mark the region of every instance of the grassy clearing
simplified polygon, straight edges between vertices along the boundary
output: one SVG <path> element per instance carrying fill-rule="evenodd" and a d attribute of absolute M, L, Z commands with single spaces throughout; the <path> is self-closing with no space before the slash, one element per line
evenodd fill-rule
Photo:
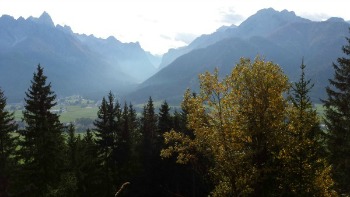
<path fill-rule="evenodd" d="M 97 115 L 98 107 L 90 107 L 72 106 L 66 106 L 64 111 L 61 113 L 59 113 L 60 119 L 61 122 L 63 123 L 74 122 L 76 119 L 81 118 L 85 118 L 96 119 L 97 117 Z M 22 110 L 16 110 L 14 114 L 15 118 L 15 120 L 21 120 L 23 116 L 22 114 Z"/>
<path fill-rule="evenodd" d="M 98 107 L 89 107 L 71 106 L 67 106 L 65 111 L 60 114 L 60 121 L 64 123 L 70 122 L 74 122 L 76 119 L 81 118 L 85 118 L 96 119 L 97 117 L 97 115 Z"/>

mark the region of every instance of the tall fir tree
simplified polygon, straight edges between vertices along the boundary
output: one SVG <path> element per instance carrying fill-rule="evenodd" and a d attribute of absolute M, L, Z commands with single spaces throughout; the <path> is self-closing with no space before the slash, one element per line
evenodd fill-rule
<path fill-rule="evenodd" d="M 79 152 L 78 151 L 79 147 L 78 146 L 79 140 L 75 132 L 75 127 L 73 123 L 70 123 L 67 129 L 67 157 L 67 163 L 68 169 L 72 169 L 74 171 L 77 166 L 78 160 L 78 156 Z"/>
<path fill-rule="evenodd" d="M 161 135 L 166 132 L 169 132 L 172 128 L 173 130 L 173 118 L 170 114 L 170 110 L 171 110 L 167 102 L 165 101 L 164 101 L 161 106 L 159 110 L 158 128 L 159 131 Z"/>
<path fill-rule="evenodd" d="M 80 164 L 81 160 L 80 158 L 81 154 L 80 150 L 81 140 L 80 135 L 76 135 L 76 132 L 75 127 L 73 123 L 70 123 L 67 128 L 67 138 L 66 142 L 67 146 L 66 154 L 66 164 L 65 162 L 66 168 L 64 178 L 62 181 L 61 188 L 62 191 L 60 193 L 65 195 L 66 196 L 74 197 L 79 195 L 78 192 L 79 182 L 81 177 L 80 170 Z"/>
<path fill-rule="evenodd" d="M 142 179 L 144 183 L 143 188 L 142 188 L 145 194 L 151 196 L 156 194 L 160 192 L 159 187 L 158 177 L 156 173 L 159 166 L 160 150 L 157 150 L 157 145 L 160 137 L 157 128 L 157 115 L 155 114 L 155 110 L 152 98 L 150 97 L 147 103 L 144 107 L 141 119 L 141 123 L 140 127 L 142 135 L 141 150 L 141 161 L 143 168 L 143 172 Z"/>
<path fill-rule="evenodd" d="M 98 146 L 95 141 L 95 137 L 92 131 L 88 129 L 82 140 L 81 145 L 81 157 L 79 167 L 79 171 L 82 175 L 78 177 L 78 193 L 82 196 L 90 197 L 97 196 L 103 196 L 100 192 L 103 182 L 101 178 L 101 159 L 98 152 Z"/>
<path fill-rule="evenodd" d="M 122 116 L 120 121 L 121 123 L 121 130 L 119 136 L 119 145 L 118 149 L 120 154 L 118 155 L 119 161 L 120 166 L 127 167 L 124 165 L 126 165 L 130 157 L 131 153 L 131 136 L 130 132 L 132 127 L 132 121 L 130 118 L 129 109 L 127 104 L 125 101 L 124 107 L 122 112 Z"/>
<path fill-rule="evenodd" d="M 14 170 L 16 166 L 16 160 L 14 159 L 16 147 L 17 146 L 16 141 L 17 137 L 15 137 L 15 131 L 17 131 L 17 125 L 14 120 L 14 114 L 9 112 L 5 110 L 6 104 L 6 98 L 2 90 L 0 88 L 0 196 L 4 196 L 8 195 L 10 185 L 13 181 L 14 175 Z"/>
<path fill-rule="evenodd" d="M 334 79 L 329 79 L 330 86 L 327 87 L 326 90 L 328 97 L 327 99 L 323 101 L 325 108 L 325 123 L 329 134 L 328 147 L 330 154 L 329 160 L 332 165 L 332 170 L 333 176 L 336 182 L 336 185 L 342 194 L 350 195 L 350 129 L 350 59 L 350 38 L 346 38 L 348 43 L 342 47 L 343 53 L 346 55 L 337 59 L 338 64 L 333 63 L 333 67 L 335 71 Z"/>
<path fill-rule="evenodd" d="M 54 193 L 58 186 L 61 177 L 65 159 L 64 155 L 65 146 L 63 132 L 63 125 L 60 123 L 58 115 L 50 111 L 56 104 L 55 100 L 56 96 L 51 89 L 51 83 L 47 84 L 46 81 L 47 77 L 44 75 L 43 68 L 38 64 L 36 73 L 34 73 L 30 88 L 26 91 L 25 105 L 25 109 L 23 112 L 23 120 L 25 123 L 25 129 L 21 131 L 21 138 L 23 139 L 20 144 L 21 149 L 20 151 L 22 162 L 23 182 L 24 190 L 27 192 L 25 196 L 43 196 L 50 193 Z"/>
<path fill-rule="evenodd" d="M 116 167 L 114 162 L 115 150 L 115 143 L 117 136 L 116 137 L 117 132 L 116 109 L 114 101 L 114 95 L 110 92 L 108 96 L 108 101 L 103 97 L 98 113 L 98 118 L 94 122 L 95 127 L 96 142 L 99 155 L 101 163 L 100 165 L 102 169 L 101 170 L 102 174 L 101 175 L 102 184 L 101 185 L 100 195 L 105 196 L 112 195 L 114 191 L 114 178 Z"/>
<path fill-rule="evenodd" d="M 131 103 L 130 102 L 128 109 L 129 128 L 128 126 L 131 135 L 132 141 L 137 141 L 136 138 L 138 138 L 137 134 L 138 134 L 137 132 L 139 124 L 136 111 Z"/>
<path fill-rule="evenodd" d="M 333 181 L 330 175 L 330 167 L 326 162 L 324 146 L 322 143 L 324 143 L 324 134 L 320 128 L 320 124 L 316 110 L 313 107 L 310 99 L 309 94 L 313 86 L 310 79 L 308 81 L 305 76 L 305 70 L 306 66 L 302 60 L 301 69 L 301 75 L 299 81 L 292 84 L 290 97 L 291 105 L 289 109 L 288 118 L 289 122 L 287 132 L 286 131 L 283 145 L 279 155 L 283 165 L 281 172 L 282 192 L 283 195 L 296 196 L 331 196 L 336 195 L 332 187 L 333 185 Z"/>
<path fill-rule="evenodd" d="M 157 115 L 155 114 L 155 110 L 152 98 L 150 97 L 147 103 L 144 107 L 141 120 L 141 129 L 143 134 L 145 138 L 145 140 L 149 140 L 153 142 L 157 139 Z"/>
<path fill-rule="evenodd" d="M 120 167 L 121 163 L 123 163 L 122 149 L 123 143 L 123 118 L 123 111 L 122 111 L 120 103 L 117 101 L 115 101 L 114 106 L 114 113 L 113 118 L 115 122 L 113 133 L 113 140 L 114 138 L 113 145 L 113 161 L 115 166 Z M 114 176 L 118 176 L 120 175 L 116 175 Z M 112 104 L 113 103 L 109 104 L 112 105 Z M 115 173 L 117 173 L 116 170 Z"/>

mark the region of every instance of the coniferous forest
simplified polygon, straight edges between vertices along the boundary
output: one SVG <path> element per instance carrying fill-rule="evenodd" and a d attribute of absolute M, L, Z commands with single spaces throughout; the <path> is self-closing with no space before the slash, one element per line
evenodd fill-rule
<path fill-rule="evenodd" d="M 66 126 L 61 123 L 58 115 L 50 111 L 56 104 L 56 96 L 42 66 L 38 65 L 30 84 L 25 94 L 23 116 L 24 127 L 19 129 L 14 120 L 14 114 L 5 110 L 6 102 L 5 92 L 0 89 L 0 196 L 183 196 L 350 196 L 350 39 L 347 37 L 348 44 L 342 47 L 345 56 L 338 58 L 333 65 L 335 74 L 326 90 L 328 96 L 323 102 L 325 109 L 325 117 L 318 116 L 309 95 L 314 83 L 306 77 L 304 61 L 300 61 L 300 76 L 298 81 L 290 82 L 279 65 L 258 56 L 254 60 L 243 58 L 239 62 L 225 78 L 219 77 L 219 70 L 200 74 L 200 91 L 195 93 L 190 90 L 185 91 L 181 108 L 173 110 L 165 100 L 159 109 L 155 109 L 152 97 L 145 98 L 146 103 L 141 112 L 137 113 L 132 103 L 118 101 L 112 92 L 107 93 L 102 99 L 94 125 L 94 129 L 88 129 L 83 133 L 77 133 L 74 124 Z"/>

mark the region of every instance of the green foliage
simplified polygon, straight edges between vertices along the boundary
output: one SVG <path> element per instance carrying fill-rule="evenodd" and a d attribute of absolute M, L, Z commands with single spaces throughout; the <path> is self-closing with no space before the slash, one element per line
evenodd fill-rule
<path fill-rule="evenodd" d="M 6 195 L 9 189 L 6 183 L 13 182 L 13 178 L 15 177 L 14 170 L 17 166 L 14 156 L 17 144 L 17 138 L 13 133 L 17 131 L 17 126 L 14 121 L 14 114 L 9 112 L 5 110 L 6 102 L 6 98 L 2 90 L 0 88 L 0 194 Z"/>
<path fill-rule="evenodd" d="M 136 196 L 223 196 L 336 196 L 333 185 L 337 186 L 341 194 L 347 194 L 348 140 L 347 136 L 348 122 L 348 85 L 347 75 L 350 71 L 347 66 L 350 60 L 342 58 L 337 60 L 341 66 L 335 65 L 336 77 L 330 83 L 340 91 L 328 88 L 329 100 L 325 101 L 325 112 L 328 131 L 323 133 L 317 113 L 312 107 L 309 94 L 313 85 L 306 79 L 304 71 L 306 65 L 302 62 L 300 80 L 291 85 L 279 66 L 258 57 L 253 62 L 243 58 L 230 74 L 223 78 L 219 77 L 218 70 L 200 75 L 200 93 L 196 94 L 186 90 L 180 112 L 175 110 L 174 115 L 170 113 L 171 109 L 166 101 L 159 105 L 159 114 L 155 113 L 155 104 L 150 96 L 139 119 L 132 104 L 121 106 L 111 92 L 104 98 L 98 109 L 93 131 L 88 129 L 84 135 L 76 133 L 76 129 L 72 123 L 65 128 L 53 109 L 57 109 L 56 96 L 51 90 L 51 84 L 47 84 L 43 68 L 39 65 L 26 95 L 23 116 L 25 127 L 19 133 L 19 137 L 13 133 L 18 128 L 14 122 L 14 114 L 5 111 L 6 99 L 0 89 L 0 195 L 37 196 L 113 196 L 123 184 L 122 195 Z M 329 134 L 327 148 L 324 141 L 325 133 Z M 331 154 L 330 159 L 332 166 L 326 160 L 328 150 Z M 350 55 L 350 46 L 346 46 L 343 51 Z M 284 98 L 290 90 L 288 99 Z M 332 173 L 337 182 L 333 182 Z"/>
<path fill-rule="evenodd" d="M 117 116 L 118 111 L 117 110 L 119 106 L 114 103 L 114 95 L 110 92 L 107 99 L 103 98 L 101 105 L 98 112 L 98 119 L 96 119 L 94 123 L 95 127 L 96 142 L 97 148 L 99 154 L 101 170 L 102 173 L 100 178 L 102 181 L 101 189 L 100 191 L 102 196 L 112 195 L 114 191 L 113 190 L 114 184 L 114 176 L 116 169 L 115 161 L 114 158 L 115 144 L 117 140 L 117 133 L 118 129 Z"/>
<path fill-rule="evenodd" d="M 59 120 L 58 115 L 49 111 L 56 105 L 55 100 L 56 97 L 51 89 L 51 84 L 46 84 L 47 77 L 44 75 L 42 67 L 38 64 L 37 71 L 33 76 L 30 87 L 26 93 L 25 104 L 25 109 L 23 112 L 23 119 L 26 124 L 25 129 L 20 132 L 22 141 L 20 143 L 20 154 L 22 162 L 21 168 L 23 184 L 23 190 L 27 190 L 28 196 L 43 196 L 50 192 L 50 190 L 57 188 L 60 182 L 65 159 L 64 154 L 65 147 L 63 133 L 63 127 Z"/>
<path fill-rule="evenodd" d="M 159 115 L 158 128 L 160 133 L 169 132 L 173 127 L 172 119 L 170 113 L 170 108 L 167 102 L 165 100 L 164 102 L 161 106 L 159 110 Z"/>
<path fill-rule="evenodd" d="M 284 144 L 279 154 L 279 159 L 281 160 L 283 168 L 283 173 L 281 177 L 281 186 L 283 194 L 293 196 L 332 196 L 336 195 L 333 186 L 334 183 L 329 170 L 331 166 L 326 163 L 324 140 L 324 134 L 320 127 L 320 122 L 318 118 L 316 110 L 314 110 L 308 94 L 313 86 L 310 81 L 305 79 L 305 66 L 302 61 L 301 68 L 301 75 L 299 81 L 292 84 L 291 89 L 291 94 L 290 98 L 292 106 L 288 110 L 288 127 L 287 132 L 284 133 Z M 318 180 L 323 180 L 323 183 L 322 183 Z"/>
<path fill-rule="evenodd" d="M 338 64 L 333 63 L 335 73 L 334 78 L 329 80 L 330 85 L 326 89 L 328 96 L 327 100 L 323 101 L 326 109 L 325 112 L 325 123 L 327 127 L 327 131 L 329 135 L 328 140 L 328 148 L 330 152 L 330 156 L 329 160 L 333 167 L 332 169 L 333 177 L 337 183 L 336 186 L 342 194 L 350 195 L 350 145 L 350 113 L 349 115 L 350 107 L 350 79 L 349 75 L 350 71 L 350 38 L 347 38 L 348 44 L 342 47 L 345 56 L 337 59 Z"/>
<path fill-rule="evenodd" d="M 101 168 L 100 166 L 101 160 L 98 153 L 98 146 L 96 145 L 93 133 L 91 130 L 87 130 L 80 144 L 80 157 L 78 166 L 79 166 L 78 187 L 78 194 L 81 196 L 97 196 L 103 194 L 99 193 L 102 182 L 101 175 Z"/>

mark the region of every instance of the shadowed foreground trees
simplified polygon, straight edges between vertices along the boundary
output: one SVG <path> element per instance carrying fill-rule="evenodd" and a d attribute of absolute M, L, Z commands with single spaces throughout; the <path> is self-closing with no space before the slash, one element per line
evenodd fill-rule
<path fill-rule="evenodd" d="M 342 194 L 350 195 L 350 112 L 350 42 L 350 38 L 347 38 L 348 44 L 342 47 L 345 56 L 337 59 L 338 64 L 332 63 L 335 71 L 334 78 L 329 80 L 330 84 L 326 89 L 328 95 L 327 99 L 323 101 L 326 108 L 325 113 L 325 122 L 328 132 L 328 146 L 330 153 L 329 160 L 333 167 L 332 170 L 333 176 L 337 183 L 336 185 Z"/>
<path fill-rule="evenodd" d="M 327 149 L 324 142 L 324 134 L 319 125 L 319 120 L 308 95 L 312 86 L 305 76 L 305 64 L 301 65 L 302 72 L 298 82 L 290 84 L 279 66 L 258 57 L 253 61 L 243 58 L 226 78 L 220 79 L 217 71 L 200 75 L 200 92 L 196 94 L 186 90 L 182 105 L 172 113 L 171 107 L 164 101 L 157 112 L 151 96 L 139 116 L 131 104 L 122 106 L 111 92 L 103 98 L 92 130 L 87 130 L 85 134 L 77 134 L 73 125 L 65 127 L 60 123 L 58 116 L 50 111 L 55 105 L 55 95 L 51 90 L 51 85 L 46 83 L 46 77 L 43 73 L 43 68 L 39 65 L 26 95 L 24 115 L 25 128 L 19 132 L 20 138 L 16 141 L 13 133 L 16 129 L 12 114 L 4 111 L 6 100 L 0 90 L 0 151 L 1 157 L 0 176 L 8 185 L 0 188 L 0 195 L 29 196 L 113 196 L 117 191 L 120 196 L 309 196 L 336 196 L 333 186 L 334 182 L 331 176 L 332 169 L 341 193 L 346 193 L 346 176 L 341 174 L 346 168 L 346 157 L 334 156 L 334 150 L 346 151 L 346 146 L 338 146 L 334 132 L 330 132 L 330 137 Z M 327 151 L 331 150 L 333 162 L 335 169 L 326 162 Z M 340 113 L 340 109 L 330 113 Z M 329 124 L 337 127 L 339 123 Z M 123 185 L 123 190 L 118 190 Z M 337 109 L 330 107 L 326 109 Z"/>
<path fill-rule="evenodd" d="M 63 172 L 65 157 L 64 151 L 65 149 L 65 145 L 63 133 L 63 126 L 60 122 L 58 116 L 50 111 L 56 104 L 55 100 L 56 96 L 51 89 L 51 83 L 47 84 L 46 81 L 47 77 L 44 75 L 42 66 L 38 65 L 37 70 L 34 74 L 30 87 L 26 93 L 25 104 L 25 109 L 23 112 L 23 119 L 25 123 L 25 129 L 20 131 L 21 137 L 22 139 L 19 144 L 20 145 L 21 171 L 20 175 L 23 189 L 27 196 L 44 196 L 51 192 L 55 193 L 61 180 L 61 176 Z"/>
<path fill-rule="evenodd" d="M 14 181 L 15 176 L 16 178 L 15 170 L 18 166 L 15 157 L 14 159 L 15 150 L 17 145 L 16 138 L 14 133 L 17 129 L 17 126 L 14 121 L 14 114 L 9 112 L 5 110 L 6 104 L 6 98 L 2 90 L 0 88 L 0 196 L 5 196 L 7 192 L 10 188 L 8 188 Z"/>
<path fill-rule="evenodd" d="M 317 115 L 310 108 L 307 98 L 307 91 L 299 95 L 301 89 L 297 86 L 292 105 L 284 97 L 290 86 L 286 77 L 278 65 L 264 61 L 258 57 L 253 63 L 248 59 L 241 59 L 240 63 L 234 68 L 230 75 L 219 81 L 218 70 L 214 74 L 206 73 L 200 76 L 201 93 L 195 97 L 190 97 L 190 93 L 185 94 L 184 104 L 188 110 L 188 127 L 194 131 L 194 138 L 175 131 L 168 132 L 164 135 L 167 148 L 162 151 L 162 157 L 177 155 L 177 163 L 197 163 L 201 159 L 198 155 L 206 158 L 210 178 L 215 186 L 212 196 L 272 196 L 281 194 L 298 196 L 300 191 L 306 195 L 328 196 L 336 193 L 331 189 L 332 181 L 329 175 L 329 168 L 321 162 L 318 169 L 306 173 L 320 172 L 313 177 L 304 176 L 308 174 L 292 174 L 300 168 L 299 162 L 291 163 L 287 168 L 284 162 L 289 161 L 286 152 L 293 154 L 299 154 L 305 151 L 309 153 L 311 148 L 319 147 L 317 139 L 311 136 L 313 144 L 306 146 L 299 139 L 301 135 L 311 135 L 313 129 L 318 127 Z M 293 183 L 293 178 L 285 176 L 286 170 L 294 171 L 286 176 L 299 176 L 308 179 L 302 182 L 303 187 L 291 188 L 283 187 Z M 295 111 L 299 113 L 306 113 L 312 122 L 300 122 L 302 117 L 294 118 L 291 113 Z M 303 158 L 302 162 L 307 161 L 306 165 L 317 163 L 319 158 Z M 326 177 L 328 181 L 324 185 L 317 182 Z M 317 193 L 310 189 L 309 185 L 304 184 L 311 182 L 312 187 L 317 189 Z M 291 146 L 291 142 L 295 142 L 300 146 Z M 300 123 L 304 128 L 295 128 Z M 300 82 L 303 87 L 305 82 Z M 302 102 L 297 95 L 301 96 Z"/>

